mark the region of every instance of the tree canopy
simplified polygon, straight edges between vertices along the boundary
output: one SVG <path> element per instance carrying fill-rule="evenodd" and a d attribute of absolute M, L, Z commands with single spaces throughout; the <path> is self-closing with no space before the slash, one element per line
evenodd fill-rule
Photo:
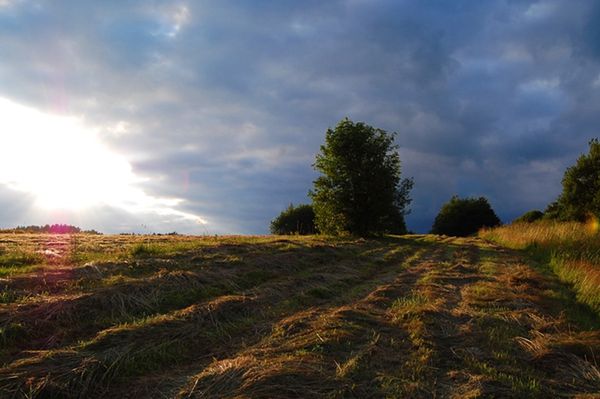
<path fill-rule="evenodd" d="M 0 232 L 7 233 L 5 232 L 16 233 L 32 233 L 36 234 L 40 233 L 55 234 L 76 234 L 80 233 L 85 234 L 102 234 L 94 230 L 82 230 L 76 226 L 65 224 L 55 224 L 49 225 L 47 224 L 42 226 L 33 225 L 27 226 L 19 226 L 15 228 L 5 229 L 0 230 Z"/>
<path fill-rule="evenodd" d="M 582 221 L 591 216 L 600 217 L 600 142 L 596 139 L 592 139 L 589 143 L 589 150 L 588 154 L 583 154 L 579 157 L 574 165 L 566 169 L 562 182 L 563 189 L 562 192 L 556 201 L 549 205 L 546 214 L 550 217 L 557 218 L 563 220 L 577 220 Z"/>
<path fill-rule="evenodd" d="M 292 203 L 283 211 L 271 222 L 270 229 L 271 233 L 281 235 L 298 234 L 303 235 L 310 234 L 314 234 L 317 232 L 314 224 L 315 214 L 312 206 L 307 204 L 302 204 L 295 207 Z"/>
<path fill-rule="evenodd" d="M 475 198 L 466 198 L 462 199 L 457 196 L 453 196 L 450 201 L 443 205 L 439 213 L 436 217 L 431 232 L 434 234 L 442 234 L 456 236 L 466 236 L 474 234 L 482 227 L 493 227 L 499 225 L 501 222 L 493 210 L 487 199 L 483 197 Z"/>
<path fill-rule="evenodd" d="M 513 222 L 514 223 L 532 223 L 543 218 L 544 217 L 544 213 L 538 210 L 531 210 L 516 218 Z"/>
<path fill-rule="evenodd" d="M 335 129 L 327 129 L 325 143 L 321 147 L 313 167 L 322 174 L 314 181 L 313 189 L 309 194 L 313 201 L 316 227 L 322 232 L 328 234 L 339 234 L 348 233 L 361 236 L 384 233 L 402 234 L 406 232 L 404 217 L 410 202 L 409 193 L 413 185 L 412 179 L 402 179 L 400 158 L 394 141 L 395 135 L 360 122 L 356 123 L 346 118 L 338 123 Z"/>

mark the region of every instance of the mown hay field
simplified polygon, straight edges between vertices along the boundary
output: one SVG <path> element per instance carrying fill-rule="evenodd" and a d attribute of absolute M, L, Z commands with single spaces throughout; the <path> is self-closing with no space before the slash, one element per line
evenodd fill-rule
<path fill-rule="evenodd" d="M 589 397 L 600 392 L 600 376 L 596 356 L 600 351 L 599 319 L 591 308 L 579 302 L 574 292 L 542 266 L 523 258 L 522 253 L 479 239 L 417 235 L 364 240 L 320 237 L 198 237 L 172 236 L 16 235 L 0 235 L 0 397 L 213 398 L 547 397 Z"/>

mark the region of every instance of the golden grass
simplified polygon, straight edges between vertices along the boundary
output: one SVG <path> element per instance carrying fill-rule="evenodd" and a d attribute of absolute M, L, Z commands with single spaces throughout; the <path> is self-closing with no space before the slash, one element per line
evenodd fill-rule
<path fill-rule="evenodd" d="M 579 301 L 590 306 L 596 313 L 600 314 L 600 235 L 598 229 L 598 222 L 594 219 L 587 223 L 542 221 L 533 223 L 516 223 L 492 229 L 482 230 L 479 234 L 482 238 L 510 248 L 525 250 L 542 262 L 548 265 L 560 280 L 572 285 Z"/>
<path fill-rule="evenodd" d="M 554 246 L 577 243 L 579 244 L 594 245 L 594 241 L 600 247 L 597 242 L 598 236 L 597 230 L 593 228 L 594 224 L 584 224 L 576 222 L 565 222 L 542 221 L 533 223 L 515 223 L 495 228 L 482 230 L 480 234 L 483 238 L 490 239 L 511 248 L 522 249 L 530 245 L 534 244 L 546 246 Z"/>

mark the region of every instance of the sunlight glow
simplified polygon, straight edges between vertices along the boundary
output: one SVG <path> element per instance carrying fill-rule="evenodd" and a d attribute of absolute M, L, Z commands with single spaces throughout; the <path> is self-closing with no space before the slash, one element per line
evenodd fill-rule
<path fill-rule="evenodd" d="M 125 158 L 114 153 L 99 140 L 97 131 L 86 127 L 79 118 L 50 115 L 15 103 L 9 100 L 0 98 L 0 178 L 0 184 L 4 184 L 14 189 L 33 194 L 36 200 L 36 206 L 43 209 L 83 210 L 94 206 L 103 205 L 113 206 L 132 212 L 149 212 L 161 215 L 172 215 L 196 221 L 202 224 L 207 223 L 197 216 L 175 209 L 182 200 L 167 198 L 158 198 L 148 195 L 136 185 L 144 181 L 134 174 L 130 164 Z"/>
<path fill-rule="evenodd" d="M 587 220 L 586 223 L 586 229 L 592 234 L 596 234 L 599 232 L 600 228 L 600 222 L 596 216 L 590 215 Z"/>

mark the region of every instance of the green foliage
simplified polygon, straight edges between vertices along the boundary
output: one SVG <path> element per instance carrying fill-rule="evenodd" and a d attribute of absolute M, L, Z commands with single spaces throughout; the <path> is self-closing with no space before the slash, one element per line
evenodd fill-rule
<path fill-rule="evenodd" d="M 549 215 L 560 220 L 574 220 L 583 221 L 591 216 L 600 217 L 600 143 L 598 139 L 594 139 L 589 142 L 589 153 L 581 155 L 575 164 L 566 170 L 562 181 L 563 190 L 557 201 L 549 206 Z"/>
<path fill-rule="evenodd" d="M 384 233 L 406 234 L 404 217 L 407 213 L 407 207 L 410 202 L 409 193 L 413 185 L 412 179 L 401 179 L 401 167 L 397 146 L 393 144 L 395 135 L 360 122 L 356 124 L 347 118 L 338 123 L 335 129 L 327 129 L 325 143 L 321 147 L 313 167 L 322 174 L 314 182 L 313 190 L 309 194 L 313 201 L 317 227 L 322 233 L 336 235 L 348 233 L 363 236 Z"/>
<path fill-rule="evenodd" d="M 514 220 L 513 223 L 532 223 L 543 218 L 544 217 L 544 213 L 538 210 L 532 210 L 525 213 Z"/>
<path fill-rule="evenodd" d="M 544 209 L 544 214 L 543 219 L 546 220 L 558 220 L 560 217 L 560 207 L 558 201 L 559 200 L 556 200 L 549 204 L 545 210 Z"/>
<path fill-rule="evenodd" d="M 270 228 L 271 233 L 283 235 L 296 234 L 304 235 L 316 233 L 315 222 L 315 214 L 312 206 L 307 204 L 299 205 L 295 207 L 291 203 L 288 208 L 280 213 L 271 223 Z"/>
<path fill-rule="evenodd" d="M 431 232 L 435 234 L 441 234 L 457 236 L 466 236 L 477 233 L 478 230 L 483 227 L 492 227 L 500 225 L 501 222 L 491 207 L 487 199 L 483 197 L 477 198 L 468 198 L 462 199 L 457 196 L 453 196 L 450 201 L 443 205 L 439 213 L 436 217 Z"/>

